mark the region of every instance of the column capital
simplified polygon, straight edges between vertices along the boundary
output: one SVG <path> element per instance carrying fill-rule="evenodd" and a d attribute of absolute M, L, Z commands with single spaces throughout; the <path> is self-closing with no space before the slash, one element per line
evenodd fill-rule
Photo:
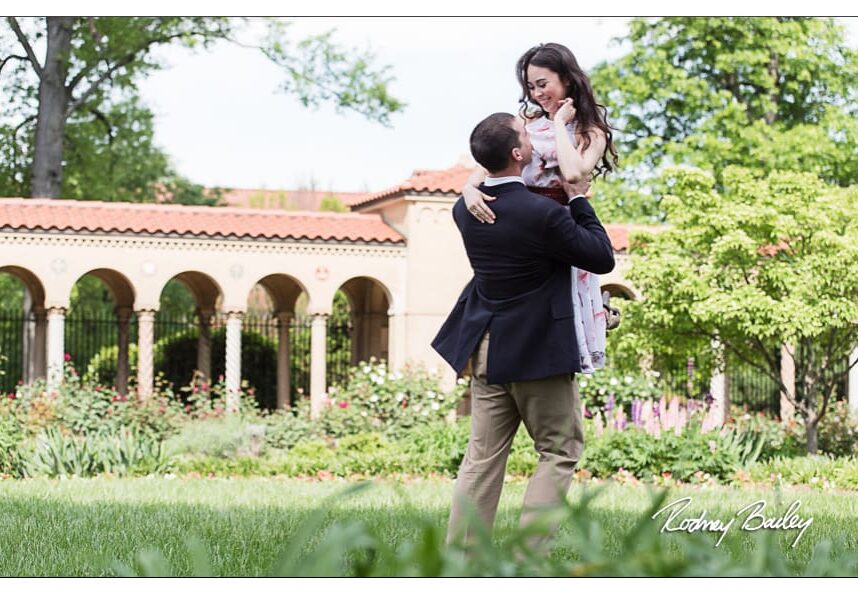
<path fill-rule="evenodd" d="M 332 314 L 330 313 L 319 312 L 315 312 L 310 314 L 310 318 L 311 317 L 313 321 L 320 320 L 326 320 L 332 316 Z"/>
<path fill-rule="evenodd" d="M 276 318 L 281 322 L 289 322 L 295 316 L 293 311 L 280 311 L 275 314 Z"/>
<path fill-rule="evenodd" d="M 47 310 L 43 305 L 38 307 L 33 307 L 30 309 L 32 314 L 37 320 L 45 318 L 47 314 Z"/>
<path fill-rule="evenodd" d="M 227 310 L 223 312 L 227 319 L 236 319 L 240 320 L 244 319 L 246 313 L 242 310 Z"/>
<path fill-rule="evenodd" d="M 135 310 L 138 317 L 138 320 L 143 319 L 154 319 L 158 309 L 147 307 L 144 308 L 140 308 Z"/>
<path fill-rule="evenodd" d="M 49 318 L 53 316 L 65 316 L 68 309 L 67 307 L 59 306 L 50 306 L 46 308 L 46 313 Z"/>

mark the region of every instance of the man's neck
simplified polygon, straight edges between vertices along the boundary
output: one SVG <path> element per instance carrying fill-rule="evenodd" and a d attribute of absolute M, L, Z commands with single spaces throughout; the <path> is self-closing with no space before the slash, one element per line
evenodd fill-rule
<path fill-rule="evenodd" d="M 493 178 L 512 177 L 521 177 L 522 173 L 522 168 L 520 164 L 515 164 L 501 171 L 488 173 L 488 176 Z"/>

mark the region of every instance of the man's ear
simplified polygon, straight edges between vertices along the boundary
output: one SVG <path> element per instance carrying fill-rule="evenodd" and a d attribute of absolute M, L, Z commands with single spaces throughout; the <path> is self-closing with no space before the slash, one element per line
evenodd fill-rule
<path fill-rule="evenodd" d="M 511 154 L 512 158 L 517 162 L 521 162 L 523 160 L 523 156 L 520 148 L 517 147 L 512 149 Z"/>

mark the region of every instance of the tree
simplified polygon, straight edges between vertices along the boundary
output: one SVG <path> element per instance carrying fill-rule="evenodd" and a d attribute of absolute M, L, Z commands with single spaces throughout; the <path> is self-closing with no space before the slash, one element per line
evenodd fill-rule
<path fill-rule="evenodd" d="M 344 212 L 348 212 L 348 208 L 339 197 L 331 193 L 329 193 L 322 197 L 320 203 L 319 210 L 325 212 L 336 212 L 340 213 Z"/>
<path fill-rule="evenodd" d="M 627 323 L 632 323 L 638 348 L 652 348 L 657 356 L 677 350 L 708 354 L 708 359 L 722 365 L 727 356 L 747 364 L 771 378 L 804 420 L 809 453 L 817 453 L 817 426 L 826 413 L 837 381 L 851 367 L 840 362 L 858 343 L 858 186 L 837 188 L 805 174 L 776 172 L 761 180 L 749 169 L 731 167 L 724 170 L 724 191 L 718 191 L 714 177 L 697 169 L 672 167 L 665 172 L 666 195 L 663 201 L 670 227 L 663 232 L 638 234 L 633 241 L 633 263 L 628 276 L 641 292 L 642 300 L 626 305 Z M 780 373 L 780 347 L 785 341 L 803 352 L 794 352 L 797 372 L 802 374 L 794 393 Z"/>
<path fill-rule="evenodd" d="M 606 197 L 613 202 L 600 215 L 614 214 L 627 220 L 658 221 L 664 218 L 657 196 L 645 182 L 662 168 L 674 164 L 690 164 L 713 172 L 720 186 L 724 169 L 732 165 L 748 167 L 760 177 L 777 170 L 796 170 L 819 176 L 826 182 L 842 186 L 858 182 L 858 163 L 853 152 L 858 140 L 858 52 L 846 45 L 844 29 L 833 19 L 807 18 L 694 18 L 632 19 L 627 40 L 632 49 L 618 60 L 600 65 L 592 72 L 592 82 L 619 130 L 616 137 L 623 166 L 618 178 L 603 184 L 596 197 Z"/>
<path fill-rule="evenodd" d="M 5 77 L 3 92 L 11 92 L 17 103 L 4 111 L 4 135 L 13 138 L 12 149 L 6 148 L 2 155 L 20 167 L 22 159 L 13 141 L 27 136 L 21 130 L 34 121 L 31 161 L 27 165 L 31 196 L 55 198 L 63 191 L 65 151 L 68 125 L 83 115 L 91 115 L 105 123 L 108 131 L 114 126 L 103 109 L 119 97 L 133 93 L 136 80 L 161 67 L 152 54 L 157 48 L 174 44 L 208 47 L 219 41 L 241 43 L 237 37 L 246 21 L 224 18 L 178 17 L 48 17 L 24 22 L 9 16 L 7 36 L 0 38 L 0 47 L 6 54 L 0 58 L 0 73 Z M 391 79 L 387 68 L 375 69 L 372 65 L 374 57 L 367 52 L 347 51 L 332 42 L 330 33 L 306 39 L 294 44 L 288 39 L 286 24 L 270 19 L 265 39 L 255 47 L 283 70 L 285 77 L 281 90 L 297 96 L 305 106 L 314 107 L 323 102 L 331 102 L 339 109 L 352 109 L 386 125 L 390 116 L 405 106 L 387 93 L 387 86 Z M 44 58 L 40 61 L 35 51 L 42 42 L 45 46 Z M 9 37 L 13 34 L 19 48 L 13 51 Z M 9 120 L 13 115 L 21 118 L 14 122 Z M 22 183 L 20 174 L 12 180 Z"/>

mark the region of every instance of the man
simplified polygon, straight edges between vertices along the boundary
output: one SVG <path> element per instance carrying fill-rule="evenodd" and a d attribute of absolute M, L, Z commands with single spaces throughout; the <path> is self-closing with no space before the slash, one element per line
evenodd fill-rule
<path fill-rule="evenodd" d="M 459 373 L 472 356 L 471 428 L 468 446 L 456 480 L 447 537 L 448 543 L 462 534 L 468 543 L 474 537 L 465 520 L 465 504 L 472 503 L 489 529 L 493 526 L 511 444 L 521 421 L 534 441 L 540 459 L 526 491 L 521 521 L 523 526 L 531 521 L 540 508 L 559 504 L 567 492 L 584 445 L 581 407 L 574 375 L 581 370 L 574 329 L 571 290 L 571 265 L 601 275 L 614 269 L 613 254 L 608 236 L 584 195 L 574 197 L 566 207 L 527 190 L 521 178 L 522 169 L 531 159 L 532 147 L 521 120 L 506 113 L 495 113 L 478 124 L 469 138 L 473 158 L 489 172 L 481 190 L 497 198 L 491 205 L 498 218 L 494 224 L 483 224 L 469 215 L 461 196 L 453 208 L 453 218 L 461 234 L 474 275 L 431 345 Z"/>

